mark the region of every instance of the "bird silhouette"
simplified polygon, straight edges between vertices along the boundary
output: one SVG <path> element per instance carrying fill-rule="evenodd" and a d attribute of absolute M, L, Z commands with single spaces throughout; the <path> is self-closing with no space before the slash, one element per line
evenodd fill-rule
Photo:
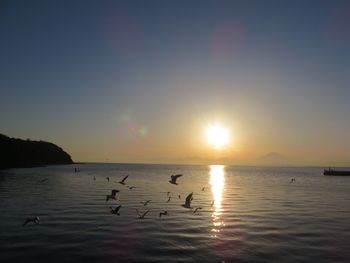
<path fill-rule="evenodd" d="M 110 195 L 106 195 L 106 202 L 110 200 L 108 199 L 112 199 L 116 200 L 117 194 L 118 192 L 119 194 L 119 190 L 114 189 L 112 190 Z"/>
<path fill-rule="evenodd" d="M 142 214 L 139 213 L 138 209 L 135 209 L 139 217 L 137 218 L 142 219 L 144 219 L 147 214 L 147 213 L 151 210 L 149 209 Z"/>
<path fill-rule="evenodd" d="M 41 219 L 37 216 L 36 216 L 32 218 L 27 218 L 23 224 L 22 226 L 26 226 L 28 223 L 32 223 L 33 222 L 35 224 L 39 224 L 40 220 Z"/>
<path fill-rule="evenodd" d="M 197 211 L 202 209 L 202 207 L 197 207 L 194 211 L 193 213 L 196 213 Z"/>
<path fill-rule="evenodd" d="M 159 214 L 159 218 L 160 218 L 164 215 L 168 215 L 168 212 L 166 211 L 161 212 Z"/>
<path fill-rule="evenodd" d="M 121 207 L 121 205 L 119 205 L 119 206 L 113 209 L 114 208 L 110 207 L 110 212 L 113 214 L 120 215 L 119 211 Z"/>
<path fill-rule="evenodd" d="M 125 183 L 126 179 L 130 176 L 128 175 L 127 175 L 120 181 L 119 182 L 120 184 L 125 185 Z"/>
<path fill-rule="evenodd" d="M 177 182 L 176 182 L 179 177 L 184 176 L 181 174 L 177 174 L 175 175 L 171 175 L 171 180 L 168 181 L 172 184 L 178 185 L 177 184 Z"/>
<path fill-rule="evenodd" d="M 193 208 L 189 205 L 191 205 L 191 201 L 193 200 L 193 192 L 191 193 L 186 197 L 185 204 L 182 205 L 183 207 L 188 208 Z"/>
<path fill-rule="evenodd" d="M 150 202 L 152 201 L 150 200 L 148 200 L 144 202 L 140 202 L 145 206 Z"/>

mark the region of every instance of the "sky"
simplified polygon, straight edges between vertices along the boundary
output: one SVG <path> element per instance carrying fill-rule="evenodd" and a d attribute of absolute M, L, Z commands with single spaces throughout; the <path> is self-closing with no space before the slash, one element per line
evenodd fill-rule
<path fill-rule="evenodd" d="M 0 133 L 19 138 L 50 141 L 59 145 L 71 155 L 74 161 L 89 162 L 185 163 L 271 164 L 281 163 L 294 165 L 350 165 L 350 1 L 268 1 L 167 1 L 0 1 Z M 215 149 L 209 145 L 205 135 L 207 126 L 218 124 L 230 130 L 230 144 L 220 149 Z"/>

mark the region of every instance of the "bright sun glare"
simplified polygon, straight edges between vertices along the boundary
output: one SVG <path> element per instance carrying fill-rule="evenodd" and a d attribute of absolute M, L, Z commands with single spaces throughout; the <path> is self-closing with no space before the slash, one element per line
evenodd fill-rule
<path fill-rule="evenodd" d="M 221 148 L 229 143 L 229 131 L 228 129 L 216 124 L 217 125 L 215 125 L 208 127 L 207 132 L 207 137 L 208 143 L 218 149 Z"/>

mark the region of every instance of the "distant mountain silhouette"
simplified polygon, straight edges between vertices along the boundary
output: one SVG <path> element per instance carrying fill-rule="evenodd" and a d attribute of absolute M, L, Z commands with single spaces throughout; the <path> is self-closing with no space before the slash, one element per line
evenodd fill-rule
<path fill-rule="evenodd" d="M 72 164 L 73 162 L 69 154 L 65 152 L 59 147 L 52 143 L 41 141 L 22 140 L 22 139 L 11 138 L 0 133 L 0 169 L 12 168 L 29 167 L 41 166 L 45 165 L 66 164 Z"/>

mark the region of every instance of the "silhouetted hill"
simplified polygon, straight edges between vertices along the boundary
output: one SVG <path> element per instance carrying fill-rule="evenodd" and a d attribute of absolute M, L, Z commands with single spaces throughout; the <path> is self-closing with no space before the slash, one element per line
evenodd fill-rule
<path fill-rule="evenodd" d="M 22 139 L 11 138 L 4 135 L 0 134 L 0 169 L 11 168 L 30 167 L 47 165 L 64 164 L 72 164 L 73 162 L 69 154 L 65 152 L 59 147 L 52 143 L 41 141 L 22 140 Z"/>

